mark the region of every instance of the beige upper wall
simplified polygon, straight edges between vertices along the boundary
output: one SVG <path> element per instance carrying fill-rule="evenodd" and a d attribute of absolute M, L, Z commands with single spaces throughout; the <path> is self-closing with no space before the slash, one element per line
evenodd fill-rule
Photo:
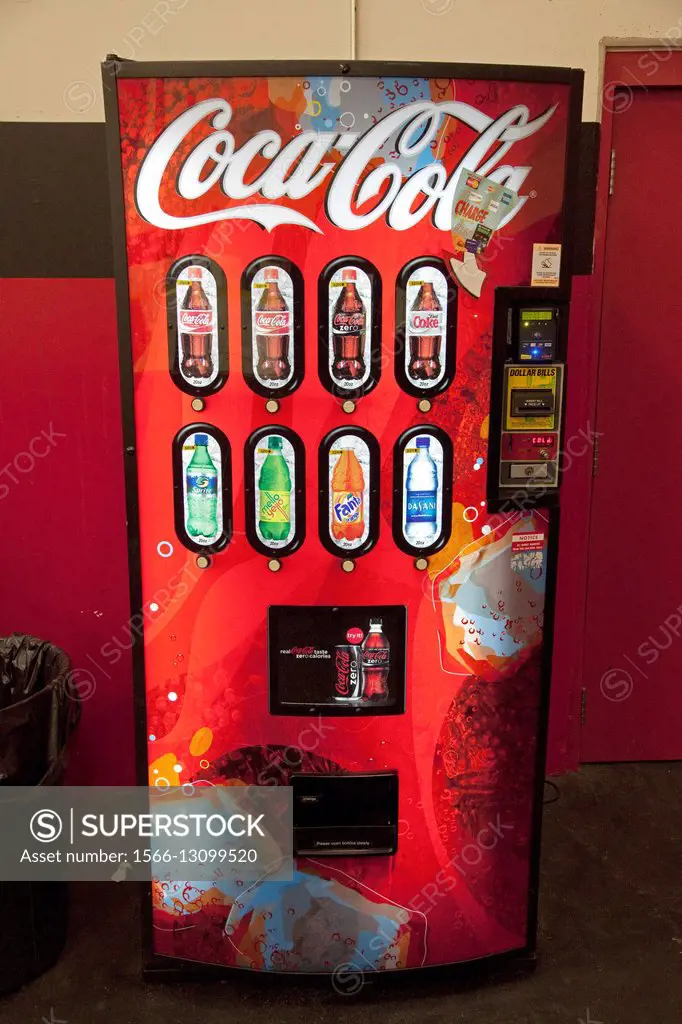
<path fill-rule="evenodd" d="M 139 60 L 234 59 L 327 59 L 351 57 L 351 0 L 85 0 L 0 0 L 0 120 L 45 121 L 99 120 L 104 118 L 98 65 L 108 51 Z M 682 34 L 682 6 L 679 0 L 478 0 L 357 0 L 356 59 L 406 60 L 561 65 L 586 69 L 585 119 L 599 117 L 600 40 L 678 40 Z"/>

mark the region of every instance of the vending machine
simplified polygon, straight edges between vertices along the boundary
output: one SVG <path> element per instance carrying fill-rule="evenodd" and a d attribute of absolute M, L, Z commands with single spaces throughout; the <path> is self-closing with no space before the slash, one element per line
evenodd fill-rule
<path fill-rule="evenodd" d="M 172 972 L 207 965 L 264 973 L 370 974 L 534 956 L 539 854 L 558 529 L 575 179 L 583 72 L 557 68 L 371 63 L 134 63 L 110 57 L 103 65 L 117 278 L 140 782 L 154 786 L 283 786 L 293 793 L 293 871 L 289 880 L 243 880 L 237 867 L 203 882 L 154 879 L 145 896 L 146 969 Z"/>

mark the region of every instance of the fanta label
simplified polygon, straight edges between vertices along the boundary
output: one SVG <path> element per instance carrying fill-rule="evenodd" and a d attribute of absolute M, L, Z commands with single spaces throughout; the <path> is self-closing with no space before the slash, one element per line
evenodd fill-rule
<path fill-rule="evenodd" d="M 335 521 L 342 523 L 351 523 L 356 522 L 360 519 L 362 512 L 362 498 L 360 494 L 352 492 L 344 491 L 341 492 L 333 491 L 333 508 Z"/>

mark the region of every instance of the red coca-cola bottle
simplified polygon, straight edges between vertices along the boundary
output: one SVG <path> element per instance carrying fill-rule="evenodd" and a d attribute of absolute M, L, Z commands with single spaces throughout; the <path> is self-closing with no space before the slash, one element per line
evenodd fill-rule
<path fill-rule="evenodd" d="M 416 380 L 436 380 L 441 372 L 440 354 L 443 329 L 443 315 L 441 306 L 432 283 L 424 282 L 420 286 L 417 296 L 408 316 L 408 331 L 410 358 L 408 368 L 408 375 Z"/>
<path fill-rule="evenodd" d="M 388 700 L 389 694 L 387 683 L 390 665 L 390 644 L 382 629 L 382 620 L 374 617 L 370 622 L 370 629 L 362 645 L 362 662 L 363 700 L 374 703 L 384 703 Z"/>
<path fill-rule="evenodd" d="M 182 354 L 181 370 L 184 377 L 206 379 L 213 375 L 214 368 L 211 354 L 214 326 L 214 312 L 202 285 L 202 271 L 200 267 L 195 266 L 188 269 L 187 276 L 190 282 L 179 313 L 179 328 L 181 336 Z"/>
<path fill-rule="evenodd" d="M 334 358 L 332 368 L 332 376 L 340 380 L 356 380 L 362 378 L 365 373 L 364 351 L 366 324 L 366 312 L 356 287 L 357 271 L 352 268 L 344 268 L 342 272 L 343 288 L 334 307 L 332 317 L 332 327 Z"/>
<path fill-rule="evenodd" d="M 290 374 L 289 349 L 291 329 L 291 313 L 279 287 L 279 273 L 277 268 L 271 267 L 264 270 L 263 275 L 266 285 L 255 312 L 254 319 L 254 332 L 256 339 L 258 357 L 257 372 L 262 380 L 285 381 Z"/>

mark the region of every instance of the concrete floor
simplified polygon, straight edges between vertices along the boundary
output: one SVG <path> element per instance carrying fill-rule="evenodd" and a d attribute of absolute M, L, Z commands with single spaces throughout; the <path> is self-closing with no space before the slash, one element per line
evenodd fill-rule
<path fill-rule="evenodd" d="M 561 1021 L 576 1024 L 678 1024 L 682 1018 L 682 842 L 679 823 L 682 804 L 682 763 L 586 767 L 580 774 L 558 779 L 559 801 L 546 807 L 541 904 L 540 960 L 535 973 L 525 978 L 466 989 L 447 980 L 428 983 L 415 974 L 396 988 L 367 984 L 358 998 L 339 998 L 325 982 L 313 986 L 291 979 L 283 985 L 249 977 L 217 983 L 169 985 L 144 984 L 139 977 L 139 931 L 136 893 L 133 886 L 102 885 L 94 899 L 92 888 L 75 886 L 70 941 L 58 966 L 20 992 L 0 1000 L 0 1020 L 5 1024 L 171 1024 L 292 1022 L 366 1024 L 370 1014 L 381 1013 L 381 1024 L 445 1022 L 452 1024 L 548 1024 Z"/>

